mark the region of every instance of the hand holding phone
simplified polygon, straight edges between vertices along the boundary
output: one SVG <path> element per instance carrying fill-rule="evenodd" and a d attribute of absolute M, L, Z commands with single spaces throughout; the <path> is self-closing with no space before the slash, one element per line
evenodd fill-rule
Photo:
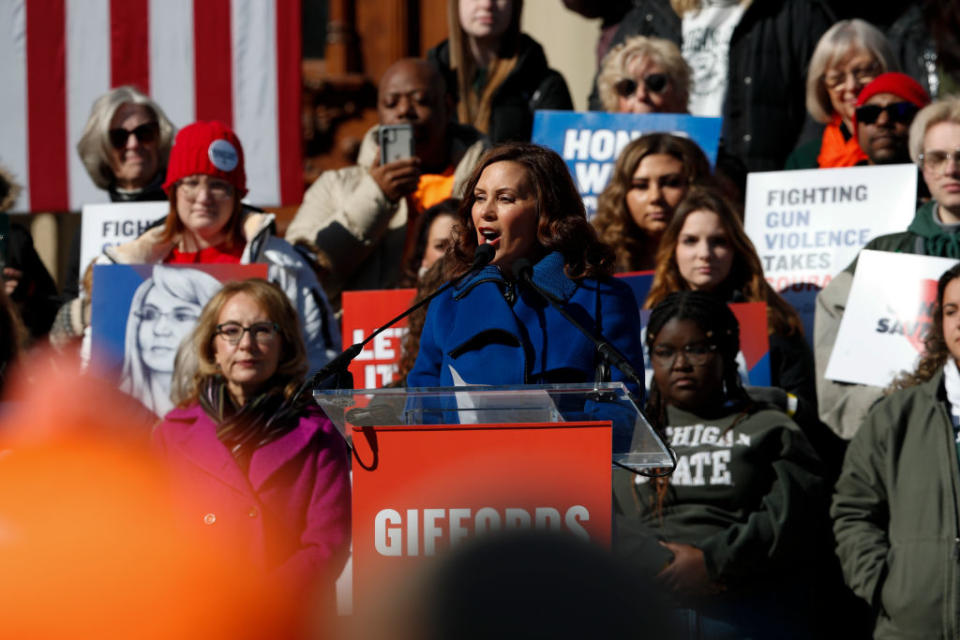
<path fill-rule="evenodd" d="M 370 170 L 371 175 L 385 195 L 390 201 L 395 202 L 412 193 L 418 185 L 421 172 L 419 159 L 413 155 L 413 134 L 412 125 L 384 125 L 380 127 L 380 152 Z"/>

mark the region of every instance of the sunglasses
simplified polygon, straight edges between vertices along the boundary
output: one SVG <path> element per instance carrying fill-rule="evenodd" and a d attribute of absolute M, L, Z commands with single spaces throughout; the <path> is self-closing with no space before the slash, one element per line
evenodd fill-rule
<path fill-rule="evenodd" d="M 654 73 L 644 76 L 642 80 L 646 91 L 657 94 L 661 93 L 666 87 L 669 81 L 668 76 L 662 73 Z M 614 85 L 614 89 L 619 96 L 625 98 L 635 94 L 638 87 L 637 81 L 632 78 L 623 78 Z"/>
<path fill-rule="evenodd" d="M 873 105 L 864 105 L 857 108 L 855 112 L 858 123 L 863 124 L 874 124 L 879 118 L 882 112 L 886 112 L 889 120 L 892 123 L 910 124 L 919 109 L 915 104 L 903 101 L 889 104 L 885 106 Z"/>
<path fill-rule="evenodd" d="M 113 147 L 117 149 L 121 149 L 125 147 L 130 135 L 134 135 L 140 144 L 145 144 L 154 142 L 159 137 L 159 124 L 156 122 L 141 124 L 132 130 L 121 128 L 110 129 L 108 133 L 110 142 Z"/>

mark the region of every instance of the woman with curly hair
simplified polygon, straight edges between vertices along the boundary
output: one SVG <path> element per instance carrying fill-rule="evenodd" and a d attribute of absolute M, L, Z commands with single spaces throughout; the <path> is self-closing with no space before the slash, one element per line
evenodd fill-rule
<path fill-rule="evenodd" d="M 678 207 L 661 240 L 653 283 L 644 306 L 651 309 L 673 292 L 687 290 L 702 290 L 725 302 L 764 302 L 767 306 L 768 330 L 770 345 L 771 384 L 808 401 L 811 407 L 816 406 L 814 361 L 811 350 L 804 337 L 800 319 L 795 310 L 776 293 L 765 280 L 760 260 L 738 217 L 728 202 L 716 190 L 695 186 L 687 195 Z"/>
<path fill-rule="evenodd" d="M 924 353 L 915 371 L 896 380 L 895 390 L 872 407 L 849 446 L 832 505 L 837 551 L 848 586 L 876 612 L 874 637 L 959 637 L 957 594 L 948 586 L 957 583 L 958 567 L 956 560 L 957 541 L 960 537 L 960 468 L 958 464 L 960 417 L 960 264 L 946 271 L 939 279 L 932 325 L 926 337 Z"/>
<path fill-rule="evenodd" d="M 457 384 L 506 384 L 593 381 L 599 362 L 593 344 L 525 284 L 519 283 L 513 269 L 525 262 L 532 267 L 532 280 L 562 305 L 587 329 L 605 336 L 636 367 L 642 366 L 637 305 L 629 286 L 610 277 L 614 260 L 610 249 L 601 243 L 586 218 L 584 207 L 566 165 L 557 153 L 536 145 L 515 143 L 498 146 L 483 155 L 469 182 L 460 207 L 452 251 L 445 260 L 447 279 L 468 273 L 477 247 L 483 243 L 496 250 L 491 264 L 465 278 L 430 304 L 421 337 L 419 354 L 406 382 L 411 387 L 446 386 Z M 621 370 L 613 370 L 613 381 L 626 380 Z"/>
<path fill-rule="evenodd" d="M 617 552 L 640 562 L 639 569 L 657 580 L 676 602 L 682 638 L 687 624 L 704 632 L 689 637 L 722 638 L 811 637 L 807 619 L 813 592 L 804 588 L 815 554 L 818 524 L 826 527 L 826 494 L 819 461 L 800 428 L 785 414 L 773 406 L 753 401 L 739 381 L 737 359 L 740 331 L 735 317 L 725 303 L 702 291 L 680 291 L 669 294 L 652 310 L 646 336 L 653 372 L 646 414 L 676 453 L 677 465 L 672 475 L 651 479 L 618 469 L 614 471 L 614 501 L 617 518 Z"/>
<path fill-rule="evenodd" d="M 614 250 L 616 272 L 624 272 L 653 269 L 660 239 L 677 206 L 691 185 L 709 179 L 711 174 L 709 162 L 699 146 L 689 139 L 662 133 L 655 133 L 640 137 L 628 144 L 618 157 L 609 183 L 599 197 L 597 211 L 592 221 L 600 239 Z"/>

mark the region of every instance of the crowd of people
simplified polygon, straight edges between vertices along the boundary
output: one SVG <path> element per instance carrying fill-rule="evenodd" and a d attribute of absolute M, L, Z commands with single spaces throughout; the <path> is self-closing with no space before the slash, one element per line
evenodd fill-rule
<path fill-rule="evenodd" d="M 617 468 L 613 475 L 614 551 L 636 578 L 665 595 L 670 611 L 656 621 L 682 638 L 959 637 L 960 510 L 960 266 L 940 277 L 920 363 L 884 388 L 833 381 L 826 376 L 858 263 L 848 265 L 817 295 L 814 335 L 806 335 L 799 314 L 770 284 L 743 221 L 748 172 L 912 164 L 918 171 L 915 218 L 906 230 L 870 240 L 865 249 L 960 259 L 960 41 L 960 9 L 930 0 L 881 25 L 858 17 L 840 20 L 822 0 L 640 0 L 606 3 L 606 8 L 565 0 L 568 9 L 604 19 L 590 108 L 621 113 L 670 113 L 723 117 L 716 163 L 691 139 L 668 132 L 647 133 L 623 146 L 590 220 L 573 177 L 560 154 L 530 142 L 535 111 L 572 109 L 571 92 L 538 43 L 520 29 L 523 0 L 448 0 L 449 37 L 421 59 L 397 59 L 378 80 L 377 125 L 366 132 L 354 165 L 325 172 L 308 188 L 282 239 L 273 216 L 248 203 L 242 140 L 222 122 L 172 123 L 152 99 L 134 87 L 117 87 L 95 101 L 77 150 L 93 182 L 116 202 L 168 201 L 167 214 L 136 237 L 80 265 L 80 235 L 74 238 L 67 280 L 58 292 L 24 229 L 15 225 L 7 236 L 0 302 L 0 384 L 16 382 L 18 362 L 43 342 L 90 359 L 94 265 L 149 265 L 132 298 L 116 386 L 138 400 L 138 421 L 182 499 L 176 508 L 207 538 L 236 537 L 256 570 L 331 607 L 334 581 L 350 554 L 350 461 L 344 441 L 304 388 L 304 382 L 341 352 L 342 294 L 348 291 L 415 287 L 418 301 L 452 279 L 456 284 L 410 318 L 396 384 L 417 387 L 619 381 L 626 385 L 677 459 L 673 473 L 650 478 Z M 746 386 L 738 366 L 742 330 L 728 305 L 739 301 L 765 304 L 771 387 Z M 222 283 L 197 265 L 265 265 L 266 277 Z M 381 129 L 409 124 L 413 143 L 409 157 L 386 159 Z M 610 366 L 569 317 L 589 333 L 606 339 L 630 367 Z M 651 271 L 650 293 L 641 301 L 616 274 Z M 11 208 L 19 191 L 15 177 L 0 171 L 0 208 Z M 643 382 L 644 352 L 653 380 Z"/>

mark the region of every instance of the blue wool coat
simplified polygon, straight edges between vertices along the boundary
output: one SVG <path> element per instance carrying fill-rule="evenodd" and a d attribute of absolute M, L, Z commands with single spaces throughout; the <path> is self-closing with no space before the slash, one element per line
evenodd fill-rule
<path fill-rule="evenodd" d="M 455 386 L 454 372 L 467 384 L 507 385 L 511 384 L 581 382 L 594 380 L 597 360 L 593 344 L 552 308 L 523 286 L 507 281 L 497 266 L 488 266 L 437 298 L 430 305 L 421 338 L 419 355 L 407 379 L 408 387 Z M 533 266 L 533 282 L 561 300 L 567 311 L 585 327 L 604 336 L 631 362 L 637 371 L 643 371 L 638 305 L 629 286 L 613 278 L 572 280 L 565 275 L 562 255 L 554 251 Z M 612 380 L 627 382 L 620 370 L 612 369 Z M 627 383 L 634 395 L 641 391 L 634 384 Z"/>

